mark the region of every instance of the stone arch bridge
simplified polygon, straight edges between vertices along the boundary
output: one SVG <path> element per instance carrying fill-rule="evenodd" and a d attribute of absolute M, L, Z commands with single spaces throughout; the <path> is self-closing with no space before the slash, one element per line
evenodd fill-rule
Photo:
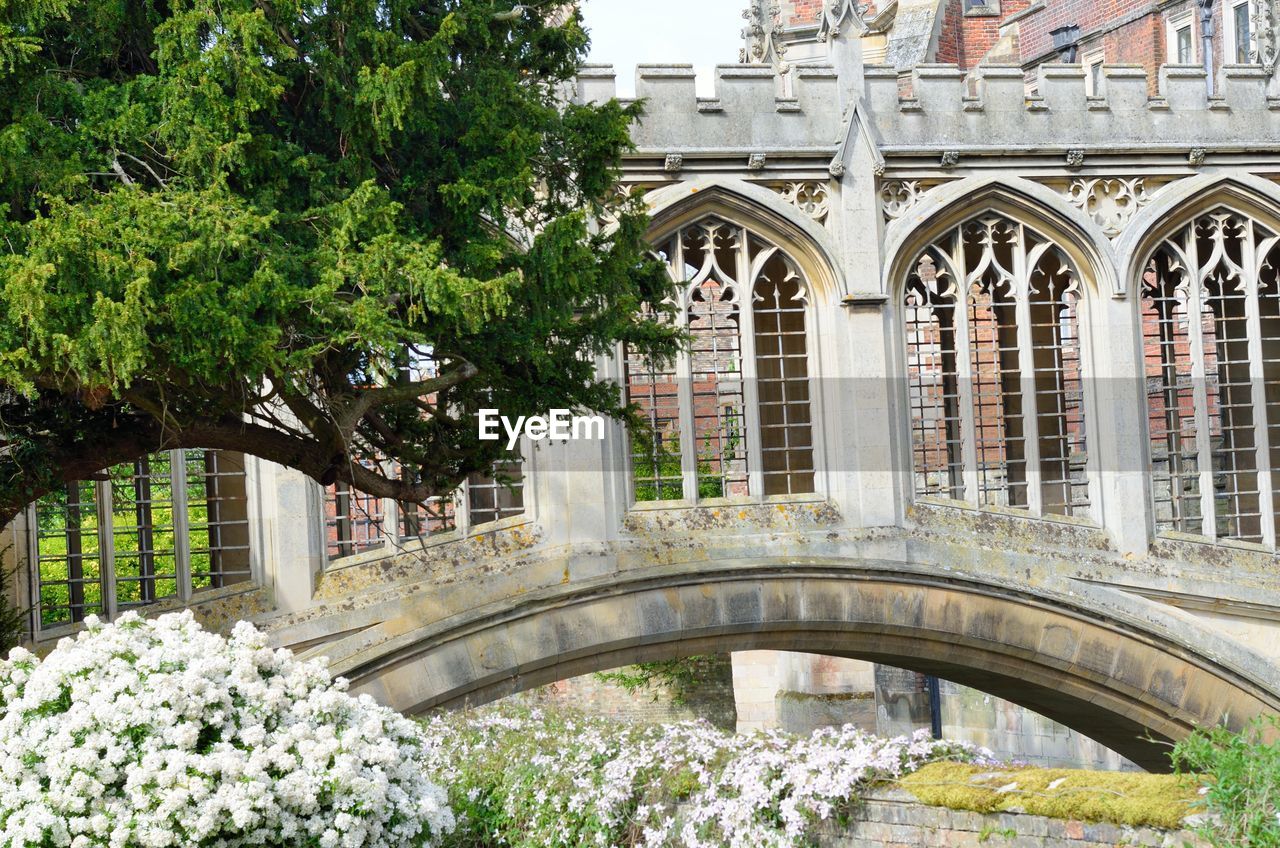
<path fill-rule="evenodd" d="M 784 81 L 763 65 L 720 67 L 713 97 L 697 96 L 691 66 L 640 67 L 636 91 L 647 103 L 622 180 L 651 204 L 654 246 L 671 262 L 677 314 L 695 342 L 675 363 L 643 363 L 622 349 L 596 362 L 645 419 L 641 432 L 612 424 L 603 441 L 525 442 L 517 492 L 474 480 L 425 535 L 404 533 L 398 504 L 363 504 L 284 469 L 250 461 L 240 484 L 248 506 L 241 572 L 216 590 L 178 593 L 211 622 L 253 616 L 284 646 L 328 658 L 358 689 L 408 712 L 481 701 L 589 670 L 713 650 L 790 649 L 869 659 L 950 678 L 1033 708 L 1155 770 L 1167 764 L 1160 741 L 1181 738 L 1194 727 L 1280 712 L 1280 185 L 1280 111 L 1271 79 L 1254 68 L 1225 66 L 1219 96 L 1208 97 L 1203 72 L 1185 66 L 1163 73 L 1154 91 L 1140 69 L 1107 66 L 1090 96 L 1080 66 L 1042 66 L 1033 81 L 1018 68 L 981 67 L 971 79 L 949 66 L 918 66 L 909 79 L 842 54 L 837 32 L 836 65 L 798 64 Z M 585 102 L 615 95 L 612 69 L 586 66 L 570 96 Z"/>
<path fill-rule="evenodd" d="M 624 350 L 599 362 L 667 440 L 668 455 L 615 427 L 605 442 L 527 445 L 524 518 L 454 541 L 326 567 L 306 608 L 272 619 L 276 641 L 328 657 L 356 689 L 409 712 L 483 701 L 590 670 L 708 651 L 771 648 L 857 657 L 938 675 L 1004 697 L 1078 730 L 1153 770 L 1167 767 L 1165 743 L 1201 726 L 1280 711 L 1280 589 L 1273 462 L 1280 462 L 1280 300 L 1271 252 L 1280 229 L 1280 121 L 1263 78 L 1227 67 L 1224 95 L 1210 101 L 1194 71 L 1163 76 L 1156 96 L 1133 68 L 1106 68 L 1102 91 L 1087 99 L 1079 67 L 1042 67 L 1036 94 L 1028 96 L 1021 70 L 980 68 L 970 90 L 954 68 L 921 66 L 904 89 L 896 72 L 857 66 L 799 66 L 785 86 L 763 66 L 722 66 L 714 98 L 696 96 L 689 66 L 641 67 L 636 92 L 648 102 L 623 184 L 648 196 L 656 243 L 687 285 L 677 306 L 695 338 L 694 351 L 672 366 L 632 361 Z M 611 69 L 585 67 L 574 96 L 591 101 L 614 96 Z"/>

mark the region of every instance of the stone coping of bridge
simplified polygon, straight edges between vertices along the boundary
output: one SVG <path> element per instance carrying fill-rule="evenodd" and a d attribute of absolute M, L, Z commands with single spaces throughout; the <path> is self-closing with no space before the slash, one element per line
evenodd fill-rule
<path fill-rule="evenodd" d="M 981 66 L 969 74 L 952 65 L 927 64 L 914 67 L 907 86 L 892 66 L 865 66 L 862 98 L 884 148 L 966 149 L 1016 146 L 1112 150 L 1125 141 L 1145 148 L 1198 144 L 1240 150 L 1276 146 L 1280 121 L 1280 96 L 1271 75 L 1256 65 L 1224 65 L 1218 78 L 1214 97 L 1209 95 L 1204 68 L 1191 65 L 1161 66 L 1153 95 L 1143 66 L 1106 65 L 1096 95 L 1087 94 L 1082 66 L 1049 64 L 1037 68 L 1037 94 L 1028 96 L 1025 72 L 1018 66 Z M 796 153 L 832 147 L 840 142 L 844 123 L 838 104 L 840 80 L 831 66 L 797 67 L 788 97 L 780 96 L 781 87 L 770 66 L 725 64 L 716 68 L 714 96 L 698 97 L 692 65 L 639 65 L 636 74 L 636 97 L 645 99 L 645 114 L 633 132 L 640 149 L 691 153 L 754 147 Z M 578 102 L 602 102 L 616 96 L 616 76 L 612 66 L 584 65 L 579 71 L 575 96 Z"/>

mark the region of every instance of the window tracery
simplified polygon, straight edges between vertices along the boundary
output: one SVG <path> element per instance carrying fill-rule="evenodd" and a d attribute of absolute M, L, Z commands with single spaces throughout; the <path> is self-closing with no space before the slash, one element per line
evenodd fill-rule
<path fill-rule="evenodd" d="M 684 281 L 677 292 L 676 312 L 690 336 L 689 349 L 670 364 L 653 363 L 629 351 L 624 354 L 624 378 L 629 402 L 636 406 L 644 423 L 630 434 L 633 494 L 637 501 L 697 500 L 813 493 L 815 481 L 806 315 L 809 301 L 808 287 L 796 263 L 779 248 L 747 228 L 716 217 L 706 217 L 679 230 L 660 246 L 675 279 Z"/>
<path fill-rule="evenodd" d="M 966 501 L 984 507 L 1019 507 L 1034 514 L 1087 515 L 1090 507 L 1080 353 L 1079 316 L 1080 277 L 1061 248 L 1028 226 L 991 212 L 972 218 L 944 233 L 921 252 L 907 279 L 904 298 L 908 377 L 915 495 Z"/>
<path fill-rule="evenodd" d="M 1158 529 L 1275 545 L 1277 532 L 1275 467 L 1280 457 L 1280 234 L 1229 209 L 1221 208 L 1197 217 L 1160 243 L 1145 266 L 1140 284 L 1155 520 Z"/>

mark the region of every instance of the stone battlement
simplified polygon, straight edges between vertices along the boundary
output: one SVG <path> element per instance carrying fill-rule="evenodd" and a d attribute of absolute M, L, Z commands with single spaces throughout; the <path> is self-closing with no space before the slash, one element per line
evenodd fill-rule
<path fill-rule="evenodd" d="M 646 99 L 646 116 L 632 134 L 640 149 L 699 150 L 727 150 L 764 146 L 774 150 L 830 149 L 836 143 L 841 124 L 836 73 L 830 66 L 814 66 L 797 69 L 792 96 L 782 96 L 780 82 L 770 66 L 742 64 L 717 66 L 714 97 L 697 96 L 693 65 L 668 65 L 639 65 L 636 72 L 636 97 Z M 578 76 L 576 102 L 604 102 L 617 95 L 615 70 L 609 65 L 584 65 Z"/>
<path fill-rule="evenodd" d="M 1145 70 L 1137 65 L 1106 65 L 1096 93 L 1086 94 L 1085 73 L 1080 65 L 1040 65 L 1035 95 L 1030 93 L 1021 67 L 982 66 L 970 75 L 953 65 L 917 65 L 907 86 L 891 66 L 865 66 L 863 92 L 869 120 L 887 150 L 1047 148 L 1114 149 L 1131 144 L 1147 149 L 1213 146 L 1217 149 L 1243 150 L 1272 143 L 1280 134 L 1280 96 L 1269 92 L 1269 78 L 1260 66 L 1224 65 L 1215 96 L 1208 95 L 1204 69 L 1198 65 L 1167 65 L 1160 68 L 1156 94 L 1152 96 Z M 640 149 L 690 152 L 752 148 L 774 151 L 827 149 L 840 142 L 842 121 L 837 74 L 831 66 L 797 66 L 787 96 L 771 67 L 763 65 L 718 65 L 713 97 L 698 97 L 692 65 L 643 65 L 637 68 L 636 96 L 647 101 L 646 115 L 634 132 Z M 600 102 L 616 96 L 615 74 L 611 66 L 586 65 L 578 76 L 577 101 Z"/>

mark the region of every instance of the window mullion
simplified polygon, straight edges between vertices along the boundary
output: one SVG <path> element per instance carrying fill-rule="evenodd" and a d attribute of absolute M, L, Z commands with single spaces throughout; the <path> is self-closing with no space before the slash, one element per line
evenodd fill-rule
<path fill-rule="evenodd" d="M 1201 509 L 1201 534 L 1211 539 L 1217 539 L 1216 508 L 1207 385 L 1204 330 L 1204 292 L 1198 255 L 1196 230 L 1193 223 L 1188 235 L 1187 248 L 1188 299 L 1187 304 L 1188 337 L 1195 408 L 1197 463 Z"/>
<path fill-rule="evenodd" d="M 952 264 L 958 277 L 957 285 L 955 337 L 957 390 L 959 413 L 961 421 L 961 437 L 964 489 L 963 500 L 976 504 L 979 498 L 979 490 L 976 425 L 974 419 L 974 381 L 969 320 L 970 283 L 964 259 L 963 230 L 958 228 L 956 237 L 957 253 Z"/>
<path fill-rule="evenodd" d="M 471 511 L 470 488 L 471 484 L 468 478 L 453 492 L 449 496 L 454 502 L 454 526 L 461 534 L 466 535 L 472 526 Z"/>
<path fill-rule="evenodd" d="M 379 498 L 377 501 L 381 507 L 380 547 L 384 550 L 396 548 L 400 542 L 400 504 L 391 498 Z M 386 478 L 401 477 L 397 464 L 384 459 L 376 464 L 375 470 Z"/>
<path fill-rule="evenodd" d="M 25 510 L 25 551 L 22 551 L 22 559 L 27 565 L 28 603 L 29 609 L 31 633 L 34 639 L 38 639 L 42 627 L 43 607 L 38 540 L 39 539 L 37 502 L 32 502 Z"/>
<path fill-rule="evenodd" d="M 193 593 L 191 571 L 190 532 L 188 490 L 186 468 L 186 450 L 172 450 L 170 454 L 170 489 L 171 493 L 175 551 L 177 587 L 178 598 L 184 603 L 189 601 Z"/>
<path fill-rule="evenodd" d="M 1027 507 L 1031 514 L 1038 516 L 1043 513 L 1043 497 L 1037 408 L 1035 364 L 1032 319 L 1030 304 L 1030 271 L 1027 267 L 1027 235 L 1025 226 L 1018 224 L 1018 243 L 1014 246 L 1013 257 L 1015 281 L 1015 298 L 1016 332 L 1024 443 L 1023 448 L 1025 476 L 1027 485 Z"/>
<path fill-rule="evenodd" d="M 755 296 L 754 281 L 751 277 L 748 234 L 743 229 L 740 236 L 740 246 L 737 252 L 736 269 L 739 297 L 739 342 L 740 366 L 743 384 L 743 401 L 745 408 L 743 418 L 743 436 L 746 441 L 748 464 L 748 488 L 750 496 L 759 497 L 764 493 L 763 453 L 760 436 L 759 393 L 754 324 Z"/>
<path fill-rule="evenodd" d="M 692 359 L 688 349 L 682 349 L 676 359 L 676 375 L 677 379 L 680 447 L 683 493 L 684 499 L 692 503 L 697 501 L 698 486 L 697 475 L 697 448 L 693 408 L 694 404 L 692 366 Z M 678 301 L 680 327 L 688 331 L 688 312 L 689 288 L 688 281 L 683 281 Z M 676 233 L 673 265 L 676 274 L 683 274 L 685 266 L 683 246 L 683 232 Z"/>
<path fill-rule="evenodd" d="M 1256 478 L 1262 543 L 1274 548 L 1276 544 L 1275 508 L 1269 437 L 1268 405 L 1265 380 L 1260 297 L 1258 273 L 1261 262 L 1258 257 L 1254 226 L 1251 221 L 1245 221 L 1245 246 L 1242 265 L 1245 281 L 1247 335 L 1250 381 L 1253 414 L 1256 466 Z"/>
<path fill-rule="evenodd" d="M 109 468 L 105 473 L 107 479 L 95 483 L 97 491 L 99 559 L 102 585 L 102 608 L 108 621 L 117 617 L 117 610 L 113 516 L 112 483 Z"/>

